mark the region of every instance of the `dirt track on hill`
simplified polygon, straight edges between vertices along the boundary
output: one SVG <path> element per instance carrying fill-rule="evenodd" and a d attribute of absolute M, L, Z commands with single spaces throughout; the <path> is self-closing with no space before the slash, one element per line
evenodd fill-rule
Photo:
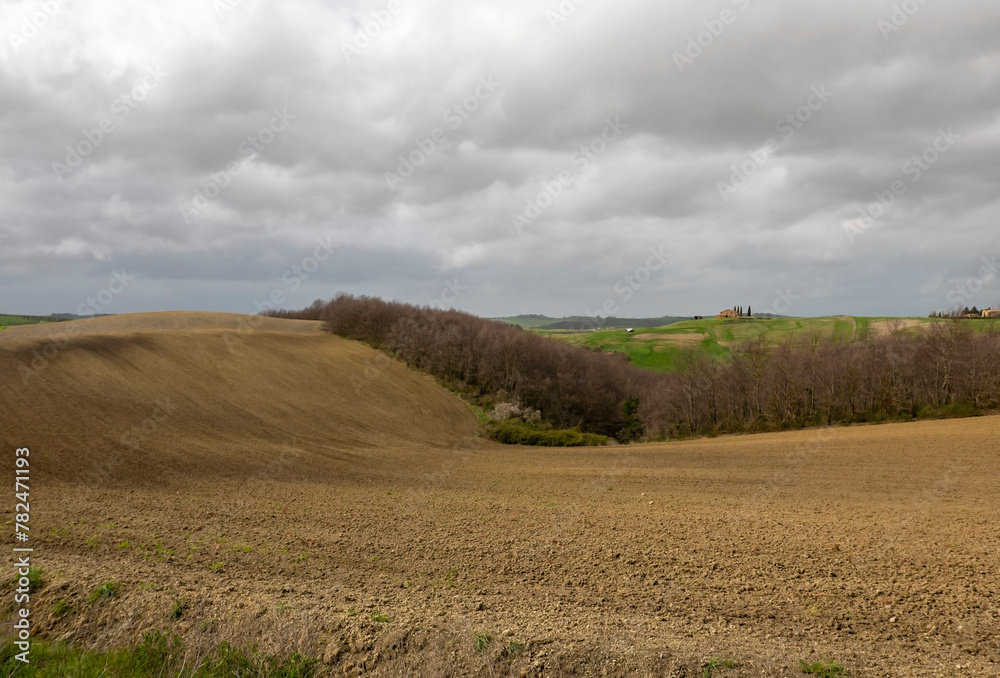
<path fill-rule="evenodd" d="M 363 346 L 321 334 L 316 323 L 267 319 L 240 334 L 244 316 L 193 313 L 127 316 L 81 321 L 71 337 L 61 325 L 15 327 L 0 333 L 0 440 L 7 451 L 28 445 L 32 451 L 32 546 L 48 581 L 34 602 L 37 632 L 101 647 L 133 641 L 152 628 L 181 632 L 192 652 L 227 638 L 320 656 L 329 675 L 701 675 L 708 658 L 734 661 L 714 676 L 797 676 L 800 659 L 833 658 L 853 676 L 1000 676 L 1000 470 L 997 463 L 1000 417 L 830 429 L 645 445 L 561 450 L 499 446 L 478 438 L 471 410 L 430 380 Z M 109 579 L 121 583 L 121 595 L 105 603 L 86 603 L 88 592 Z M 49 344 L 59 348 L 30 376 L 22 370 Z M 68 600 L 73 611 L 58 619 L 49 613 L 54 599 Z M 476 634 L 493 638 L 477 654 Z"/>

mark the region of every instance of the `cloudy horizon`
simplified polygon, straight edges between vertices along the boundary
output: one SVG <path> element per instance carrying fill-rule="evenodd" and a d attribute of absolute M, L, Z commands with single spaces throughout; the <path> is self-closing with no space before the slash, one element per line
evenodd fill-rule
<path fill-rule="evenodd" d="M 703 4 L 638 2 L 626 7 L 596 0 L 520 2 L 309 1 L 281 7 L 252 0 L 78 4 L 69 0 L 34 0 L 2 4 L 3 198 L 0 208 L 0 312 L 26 314 L 206 310 L 252 313 L 269 302 L 296 309 L 341 291 L 459 309 L 490 317 L 519 314 L 649 316 L 710 314 L 736 303 L 787 315 L 920 315 L 957 306 L 1000 307 L 1000 42 L 1000 6 L 928 0 L 831 3 L 722 0 Z"/>

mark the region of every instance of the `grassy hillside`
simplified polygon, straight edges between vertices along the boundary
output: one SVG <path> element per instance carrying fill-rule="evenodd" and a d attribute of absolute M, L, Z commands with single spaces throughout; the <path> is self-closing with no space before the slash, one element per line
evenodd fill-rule
<path fill-rule="evenodd" d="M 54 322 L 62 319 L 46 316 L 32 316 L 16 315 L 0 314 L 0 328 L 6 327 L 49 322 Z"/>
<path fill-rule="evenodd" d="M 34 324 L 59 322 L 87 318 L 91 318 L 106 317 L 113 314 L 98 314 L 90 316 L 81 316 L 76 314 L 66 313 L 60 313 L 44 316 L 40 316 L 13 314 L 0 314 L 0 329 L 11 326 L 29 325 Z"/>
<path fill-rule="evenodd" d="M 710 318 L 677 322 L 664 327 L 646 328 L 629 333 L 622 329 L 590 331 L 534 331 L 553 338 L 606 351 L 627 353 L 637 367 L 658 371 L 675 371 L 682 357 L 692 351 L 701 352 L 717 360 L 727 360 L 730 346 L 759 336 L 769 342 L 778 343 L 791 339 L 849 342 L 893 330 L 913 332 L 943 320 L 926 318 L 906 318 L 834 316 L 817 318 L 729 319 Z M 995 321 L 967 320 L 968 325 L 981 332 L 1000 327 Z"/>

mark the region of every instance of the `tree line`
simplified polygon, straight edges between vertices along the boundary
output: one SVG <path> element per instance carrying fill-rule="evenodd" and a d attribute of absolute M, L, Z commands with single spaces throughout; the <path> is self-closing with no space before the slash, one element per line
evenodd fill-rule
<path fill-rule="evenodd" d="M 268 311 L 269 316 L 323 321 L 325 330 L 342 337 L 365 342 L 445 381 L 472 401 L 488 408 L 502 402 L 516 402 L 526 410 L 534 410 L 554 426 L 615 437 L 621 441 L 783 429 L 878 420 L 971 414 L 1000 407 L 1000 332 L 974 332 L 962 322 L 938 322 L 913 335 L 897 327 L 886 334 L 847 344 L 815 339 L 772 345 L 758 338 L 732 346 L 728 361 L 719 361 L 692 349 L 674 373 L 655 373 L 634 367 L 623 354 L 614 354 L 549 339 L 516 327 L 464 313 L 342 294 L 329 301 L 318 300 L 306 309 Z"/>
<path fill-rule="evenodd" d="M 990 308 L 981 310 L 974 306 L 971 309 L 966 306 L 964 307 L 957 307 L 947 311 L 933 311 L 929 313 L 929 318 L 952 318 L 975 317 L 985 317 L 983 313 L 990 310 Z"/>

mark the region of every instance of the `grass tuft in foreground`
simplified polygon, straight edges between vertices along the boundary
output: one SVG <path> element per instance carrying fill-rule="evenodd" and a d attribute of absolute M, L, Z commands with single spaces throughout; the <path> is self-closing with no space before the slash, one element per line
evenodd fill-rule
<path fill-rule="evenodd" d="M 729 668 L 734 668 L 737 664 L 732 660 L 721 660 L 714 658 L 707 660 L 703 666 L 702 678 L 711 678 L 714 672 Z"/>
<path fill-rule="evenodd" d="M 477 654 L 484 654 L 492 643 L 493 639 L 492 635 L 488 633 L 481 633 L 476 635 L 474 649 Z"/>
<path fill-rule="evenodd" d="M 845 669 L 832 660 L 824 660 L 812 662 L 807 662 L 804 660 L 800 660 L 801 673 L 815 675 L 821 678 L 839 678 L 846 676 Z"/>
<path fill-rule="evenodd" d="M 88 597 L 87 602 L 92 604 L 101 601 L 106 601 L 116 596 L 121 585 L 113 581 L 109 581 L 94 589 L 94 590 Z"/>
<path fill-rule="evenodd" d="M 17 659 L 18 648 L 9 640 L 0 647 L 0 674 L 7 678 L 33 677 L 42 678 L 63 678 L 70 675 L 76 678 L 146 678 L 150 676 L 174 676 L 188 678 L 312 678 L 316 673 L 320 662 L 297 654 L 284 658 L 263 654 L 255 647 L 243 651 L 222 642 L 213 654 L 194 668 L 185 664 L 183 643 L 178 636 L 169 637 L 159 632 L 151 632 L 137 645 L 127 649 L 104 652 L 92 652 L 70 645 L 33 640 L 29 665 Z"/>

